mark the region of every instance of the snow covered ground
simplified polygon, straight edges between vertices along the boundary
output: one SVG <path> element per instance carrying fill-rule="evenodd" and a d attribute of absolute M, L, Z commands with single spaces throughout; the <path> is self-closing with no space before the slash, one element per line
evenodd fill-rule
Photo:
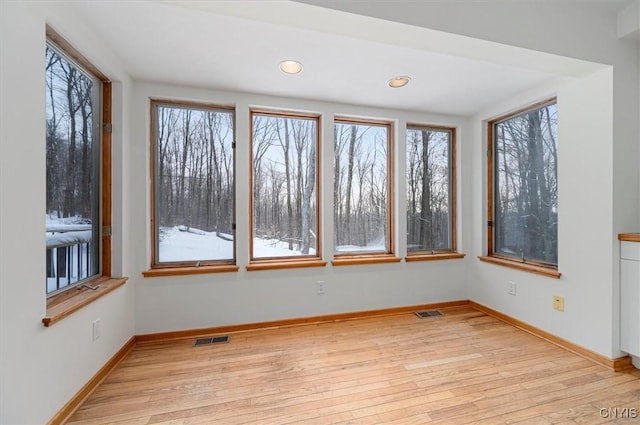
<path fill-rule="evenodd" d="M 173 227 L 164 227 L 160 229 L 161 237 L 159 251 L 159 261 L 164 262 L 216 260 L 233 258 L 233 236 L 228 234 L 222 234 L 223 238 L 217 236 L 215 232 L 208 232 L 191 228 L 187 231 L 182 225 Z M 288 243 L 273 239 L 264 239 L 255 237 L 253 241 L 254 257 L 258 258 L 299 256 L 302 252 L 288 250 Z M 315 255 L 315 250 L 310 248 L 310 255 Z"/>
<path fill-rule="evenodd" d="M 47 231 L 57 231 L 55 232 L 63 231 L 82 230 L 86 230 L 91 229 L 91 220 L 89 219 L 77 216 L 71 217 L 62 218 L 58 218 L 55 214 L 45 214 L 45 223 Z"/>
<path fill-rule="evenodd" d="M 336 253 L 356 253 L 360 252 L 365 253 L 371 253 L 375 252 L 379 253 L 382 252 L 386 252 L 386 248 L 384 245 L 375 244 L 369 245 L 364 247 L 352 245 L 343 245 L 336 247 Z"/>
<path fill-rule="evenodd" d="M 220 260 L 233 259 L 233 235 L 223 234 L 219 236 L 214 232 L 208 232 L 198 229 L 176 226 L 174 227 L 161 227 L 160 232 L 159 262 L 168 262 Z M 46 215 L 47 241 L 47 246 L 51 247 L 67 242 L 72 243 L 74 238 L 78 238 L 78 243 L 82 242 L 79 248 L 75 245 L 67 253 L 67 262 L 64 274 L 70 274 L 67 267 L 71 266 L 70 276 L 55 277 L 57 270 L 57 256 L 55 248 L 50 258 L 50 267 L 55 275 L 47 277 L 47 293 L 57 290 L 58 285 L 62 288 L 87 277 L 86 264 L 89 244 L 91 237 L 91 225 L 89 220 L 78 217 L 64 218 L 58 218 L 53 215 Z M 302 255 L 299 250 L 288 250 L 288 243 L 274 239 L 265 239 L 254 237 L 253 242 L 254 258 L 289 257 L 294 257 Z M 335 251 L 341 253 L 374 252 L 382 252 L 386 250 L 383 237 L 364 247 L 349 245 L 338 246 Z M 310 249 L 309 255 L 314 255 L 316 250 Z"/>
<path fill-rule="evenodd" d="M 385 239 L 385 235 L 381 235 L 369 243 L 365 246 L 349 245 L 340 245 L 336 247 L 336 253 L 356 253 L 360 252 L 362 253 L 385 252 L 387 251 Z"/>
<path fill-rule="evenodd" d="M 229 241 L 216 236 L 215 232 L 207 232 L 192 228 L 187 231 L 181 231 L 182 226 L 177 226 L 173 227 L 160 227 L 159 262 L 199 261 L 229 259 L 233 258 L 233 248 L 232 235 L 222 234 Z"/>
<path fill-rule="evenodd" d="M 159 262 L 222 260 L 233 258 L 233 236 L 228 234 L 221 234 L 222 237 L 217 236 L 215 232 L 208 232 L 198 229 L 181 226 L 161 227 L 160 232 Z M 275 239 L 265 239 L 254 237 L 253 242 L 254 258 L 287 257 L 293 257 L 302 255 L 299 250 L 288 250 L 288 243 Z M 344 253 L 371 252 L 385 252 L 386 249 L 383 238 L 379 238 L 367 246 L 342 245 L 336 248 L 336 252 Z M 310 249 L 309 255 L 314 255 L 316 250 Z"/>

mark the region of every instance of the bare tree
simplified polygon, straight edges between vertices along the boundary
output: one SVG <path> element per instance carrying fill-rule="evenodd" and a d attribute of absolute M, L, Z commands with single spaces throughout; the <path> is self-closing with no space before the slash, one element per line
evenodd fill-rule
<path fill-rule="evenodd" d="M 409 251 L 444 249 L 450 248 L 449 213 L 449 165 L 450 131 L 425 128 L 412 128 L 407 131 L 407 242 Z"/>
<path fill-rule="evenodd" d="M 155 108 L 157 186 L 156 209 L 158 230 L 162 237 L 164 227 L 184 226 L 188 229 L 195 228 L 200 231 L 211 232 L 224 239 L 230 239 L 222 233 L 233 233 L 233 167 L 232 150 L 233 120 L 232 113 L 205 108 L 176 106 L 157 104 Z"/>
<path fill-rule="evenodd" d="M 76 174 L 76 139 L 77 133 L 76 124 L 76 113 L 80 107 L 80 103 L 76 96 L 76 90 L 78 74 L 77 69 L 70 64 L 62 63 L 61 67 L 63 71 L 66 84 L 66 105 L 68 109 L 68 117 L 69 119 L 67 161 L 68 169 L 66 176 L 66 182 L 64 191 L 63 216 L 68 217 L 75 215 L 75 208 Z"/>
<path fill-rule="evenodd" d="M 431 194 L 431 174 L 429 156 L 429 146 L 430 132 L 426 131 L 421 131 L 422 145 L 422 183 L 421 187 L 422 191 L 421 196 L 419 237 L 422 247 L 433 247 L 432 217 Z"/>
<path fill-rule="evenodd" d="M 277 133 L 281 148 L 282 148 L 285 171 L 286 202 L 287 214 L 287 231 L 288 249 L 293 251 L 293 239 L 294 225 L 293 220 L 292 191 L 290 155 L 290 145 L 289 120 L 284 118 L 284 138 L 281 133 L 279 125 L 279 120 L 276 121 Z"/>
<path fill-rule="evenodd" d="M 302 232 L 302 248 L 301 253 L 305 255 L 309 254 L 310 244 L 310 237 L 311 227 L 310 222 L 312 217 L 311 206 L 312 197 L 315 189 L 316 175 L 316 148 L 315 143 L 310 143 L 309 146 L 308 159 L 309 159 L 306 183 L 302 203 L 301 214 L 302 222 L 301 226 Z"/>
<path fill-rule="evenodd" d="M 497 186 L 495 215 L 496 227 L 495 242 L 497 251 L 526 258 L 553 263 L 557 263 L 557 182 L 557 163 L 555 105 L 549 105 L 509 119 L 495 125 L 496 142 Z"/>
<path fill-rule="evenodd" d="M 345 230 L 345 232 L 348 237 L 347 243 L 352 243 L 351 218 L 352 211 L 351 210 L 351 202 L 353 178 L 354 158 L 357 135 L 357 127 L 353 124 L 350 129 L 347 162 L 347 180 L 345 194 L 345 211 L 343 219 L 343 223 Z"/>
<path fill-rule="evenodd" d="M 313 245 L 309 233 L 315 237 L 314 231 L 316 223 L 312 199 L 315 187 L 316 119 L 288 117 L 257 113 L 252 116 L 253 128 L 253 203 L 254 237 L 267 239 L 278 238 L 274 243 L 284 243 L 290 254 L 284 255 L 307 255 Z"/>
<path fill-rule="evenodd" d="M 334 200 L 334 226 L 336 230 L 335 243 L 339 250 L 341 246 L 352 245 L 368 251 L 370 242 L 382 239 L 386 240 L 387 212 L 387 156 L 386 148 L 387 140 L 386 127 L 365 124 L 349 123 L 335 123 Z"/>

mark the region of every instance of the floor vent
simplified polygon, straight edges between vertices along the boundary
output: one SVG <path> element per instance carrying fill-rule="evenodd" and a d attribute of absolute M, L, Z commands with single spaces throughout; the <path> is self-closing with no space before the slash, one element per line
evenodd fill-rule
<path fill-rule="evenodd" d="M 196 339 L 193 345 L 194 347 L 206 345 L 211 345 L 215 344 L 228 343 L 229 341 L 229 336 L 217 336 L 213 337 L 209 337 L 201 338 Z"/>
<path fill-rule="evenodd" d="M 440 311 L 436 310 L 431 310 L 429 311 L 425 311 L 415 312 L 415 313 L 419 318 L 423 318 L 432 317 L 442 316 L 442 314 Z"/>

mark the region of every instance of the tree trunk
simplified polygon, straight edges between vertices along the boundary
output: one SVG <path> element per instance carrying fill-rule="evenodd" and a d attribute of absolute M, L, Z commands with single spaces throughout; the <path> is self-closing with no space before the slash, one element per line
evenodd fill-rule
<path fill-rule="evenodd" d="M 75 192 L 76 158 L 76 115 L 77 109 L 76 100 L 74 97 L 74 87 L 76 83 L 76 69 L 70 66 L 68 70 L 65 70 L 67 86 L 66 91 L 67 103 L 69 115 L 69 140 L 66 181 L 64 200 L 64 206 L 63 217 L 70 217 L 76 214 L 75 203 Z"/>
<path fill-rule="evenodd" d="M 433 249 L 432 215 L 431 202 L 431 179 L 429 155 L 429 143 L 430 133 L 427 131 L 421 131 L 422 143 L 422 182 L 421 203 L 419 235 L 420 243 L 424 249 Z"/>
<path fill-rule="evenodd" d="M 353 177 L 354 159 L 355 146 L 357 137 L 357 127 L 353 125 L 350 132 L 348 155 L 347 179 L 344 219 L 344 225 L 347 236 L 347 243 L 351 245 L 353 236 L 351 229 L 351 194 Z"/>
<path fill-rule="evenodd" d="M 55 210 L 59 215 L 61 210 L 59 195 L 59 191 L 61 183 L 58 178 L 59 172 L 57 159 L 60 152 L 60 141 L 58 137 L 58 129 L 57 104 L 54 97 L 54 67 L 60 63 L 60 57 L 47 47 L 46 54 L 48 60 L 46 68 L 47 84 L 47 91 L 48 102 L 50 105 L 51 117 L 46 124 L 46 212 L 51 213 Z"/>
<path fill-rule="evenodd" d="M 310 207 L 311 205 L 311 201 L 315 186 L 316 176 L 316 143 L 311 143 L 309 149 L 308 168 L 307 179 L 302 202 L 302 222 L 301 226 L 302 238 L 302 254 L 306 255 L 309 254 L 312 212 Z"/>
<path fill-rule="evenodd" d="M 206 170 L 205 183 L 205 229 L 210 232 L 213 225 L 212 214 L 216 214 L 212 211 L 213 185 L 214 185 L 213 178 L 213 170 L 214 164 L 212 152 L 215 148 L 212 116 L 211 118 L 212 113 L 208 112 L 205 115 L 205 122 L 207 135 L 205 144 L 206 148 L 205 151 L 207 166 Z"/>
<path fill-rule="evenodd" d="M 209 157 L 210 165 L 208 169 L 207 178 L 208 185 L 207 189 L 208 197 L 208 214 L 211 207 L 211 191 L 214 190 L 213 203 L 214 201 L 213 210 L 214 217 L 213 224 L 217 236 L 220 234 L 221 197 L 222 193 L 221 170 L 216 145 L 216 117 L 214 113 L 208 112 L 209 142 L 211 153 Z M 212 182 L 215 187 L 212 186 Z"/>
<path fill-rule="evenodd" d="M 541 110 L 530 113 L 529 126 L 529 141 L 528 145 L 530 162 L 529 177 L 530 190 L 529 194 L 530 212 L 531 218 L 527 227 L 530 243 L 531 241 L 529 255 L 549 262 L 550 248 L 550 241 L 548 236 L 547 227 L 550 220 L 550 210 L 551 206 L 550 195 L 546 181 L 543 144 L 542 123 L 541 116 L 543 111 Z"/>
<path fill-rule="evenodd" d="M 295 208 L 295 237 L 297 240 L 301 240 L 303 236 L 302 219 L 302 199 L 304 195 L 303 190 L 304 180 L 302 162 L 304 148 L 304 144 L 306 133 L 305 129 L 308 124 L 308 121 L 300 121 L 294 127 L 294 141 L 297 156 L 296 173 Z M 298 243 L 302 245 L 302 241 Z"/>
<path fill-rule="evenodd" d="M 85 88 L 85 84 L 79 84 L 80 87 L 84 89 L 79 100 L 81 115 L 82 113 L 82 134 L 81 165 L 80 194 L 79 199 L 81 203 L 80 208 L 82 217 L 89 217 L 93 206 L 91 200 L 92 196 L 92 187 L 91 180 L 93 160 L 91 153 L 91 139 L 92 127 L 91 123 L 92 93 L 92 85 L 88 80 Z"/>
<path fill-rule="evenodd" d="M 293 209 L 291 195 L 291 170 L 289 153 L 290 151 L 290 137 L 289 133 L 288 118 L 283 121 L 285 125 L 284 132 L 284 142 L 281 137 L 280 140 L 283 151 L 285 170 L 286 196 L 287 210 L 287 229 L 288 249 L 292 251 L 293 249 L 293 235 L 294 231 L 293 216 Z"/>
<path fill-rule="evenodd" d="M 334 245 L 337 246 L 342 243 L 341 220 L 342 203 L 341 202 L 341 187 L 340 183 L 341 175 L 341 165 L 340 156 L 342 148 L 341 143 L 341 137 L 338 136 L 337 131 L 337 126 L 334 126 L 334 185 L 333 189 L 334 195 Z"/>
<path fill-rule="evenodd" d="M 187 209 L 185 205 L 186 200 L 185 195 L 186 165 L 191 141 L 190 138 L 190 122 L 191 112 L 187 109 L 185 109 L 183 119 L 184 124 L 183 128 L 182 153 L 180 161 L 179 183 L 178 193 L 176 207 L 178 216 L 182 220 L 182 224 L 189 226 L 187 214 Z"/>
<path fill-rule="evenodd" d="M 411 245 L 416 243 L 415 238 L 415 234 L 419 231 L 416 226 L 417 202 L 417 181 L 418 175 L 417 171 L 419 164 L 417 164 L 417 156 L 415 140 L 407 141 L 410 146 L 410 151 L 408 154 L 408 188 L 409 192 L 407 210 L 407 234 L 407 244 Z"/>

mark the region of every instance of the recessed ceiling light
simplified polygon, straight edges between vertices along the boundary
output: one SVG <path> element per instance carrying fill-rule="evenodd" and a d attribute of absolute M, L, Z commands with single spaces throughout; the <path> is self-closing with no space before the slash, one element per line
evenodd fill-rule
<path fill-rule="evenodd" d="M 303 68 L 302 64 L 300 62 L 293 60 L 286 60 L 281 62 L 280 61 L 279 67 L 281 71 L 287 74 L 297 74 L 301 72 Z"/>
<path fill-rule="evenodd" d="M 388 81 L 388 85 L 393 88 L 399 88 L 404 86 L 408 84 L 410 80 L 410 77 L 406 76 L 400 76 L 392 78 Z"/>

